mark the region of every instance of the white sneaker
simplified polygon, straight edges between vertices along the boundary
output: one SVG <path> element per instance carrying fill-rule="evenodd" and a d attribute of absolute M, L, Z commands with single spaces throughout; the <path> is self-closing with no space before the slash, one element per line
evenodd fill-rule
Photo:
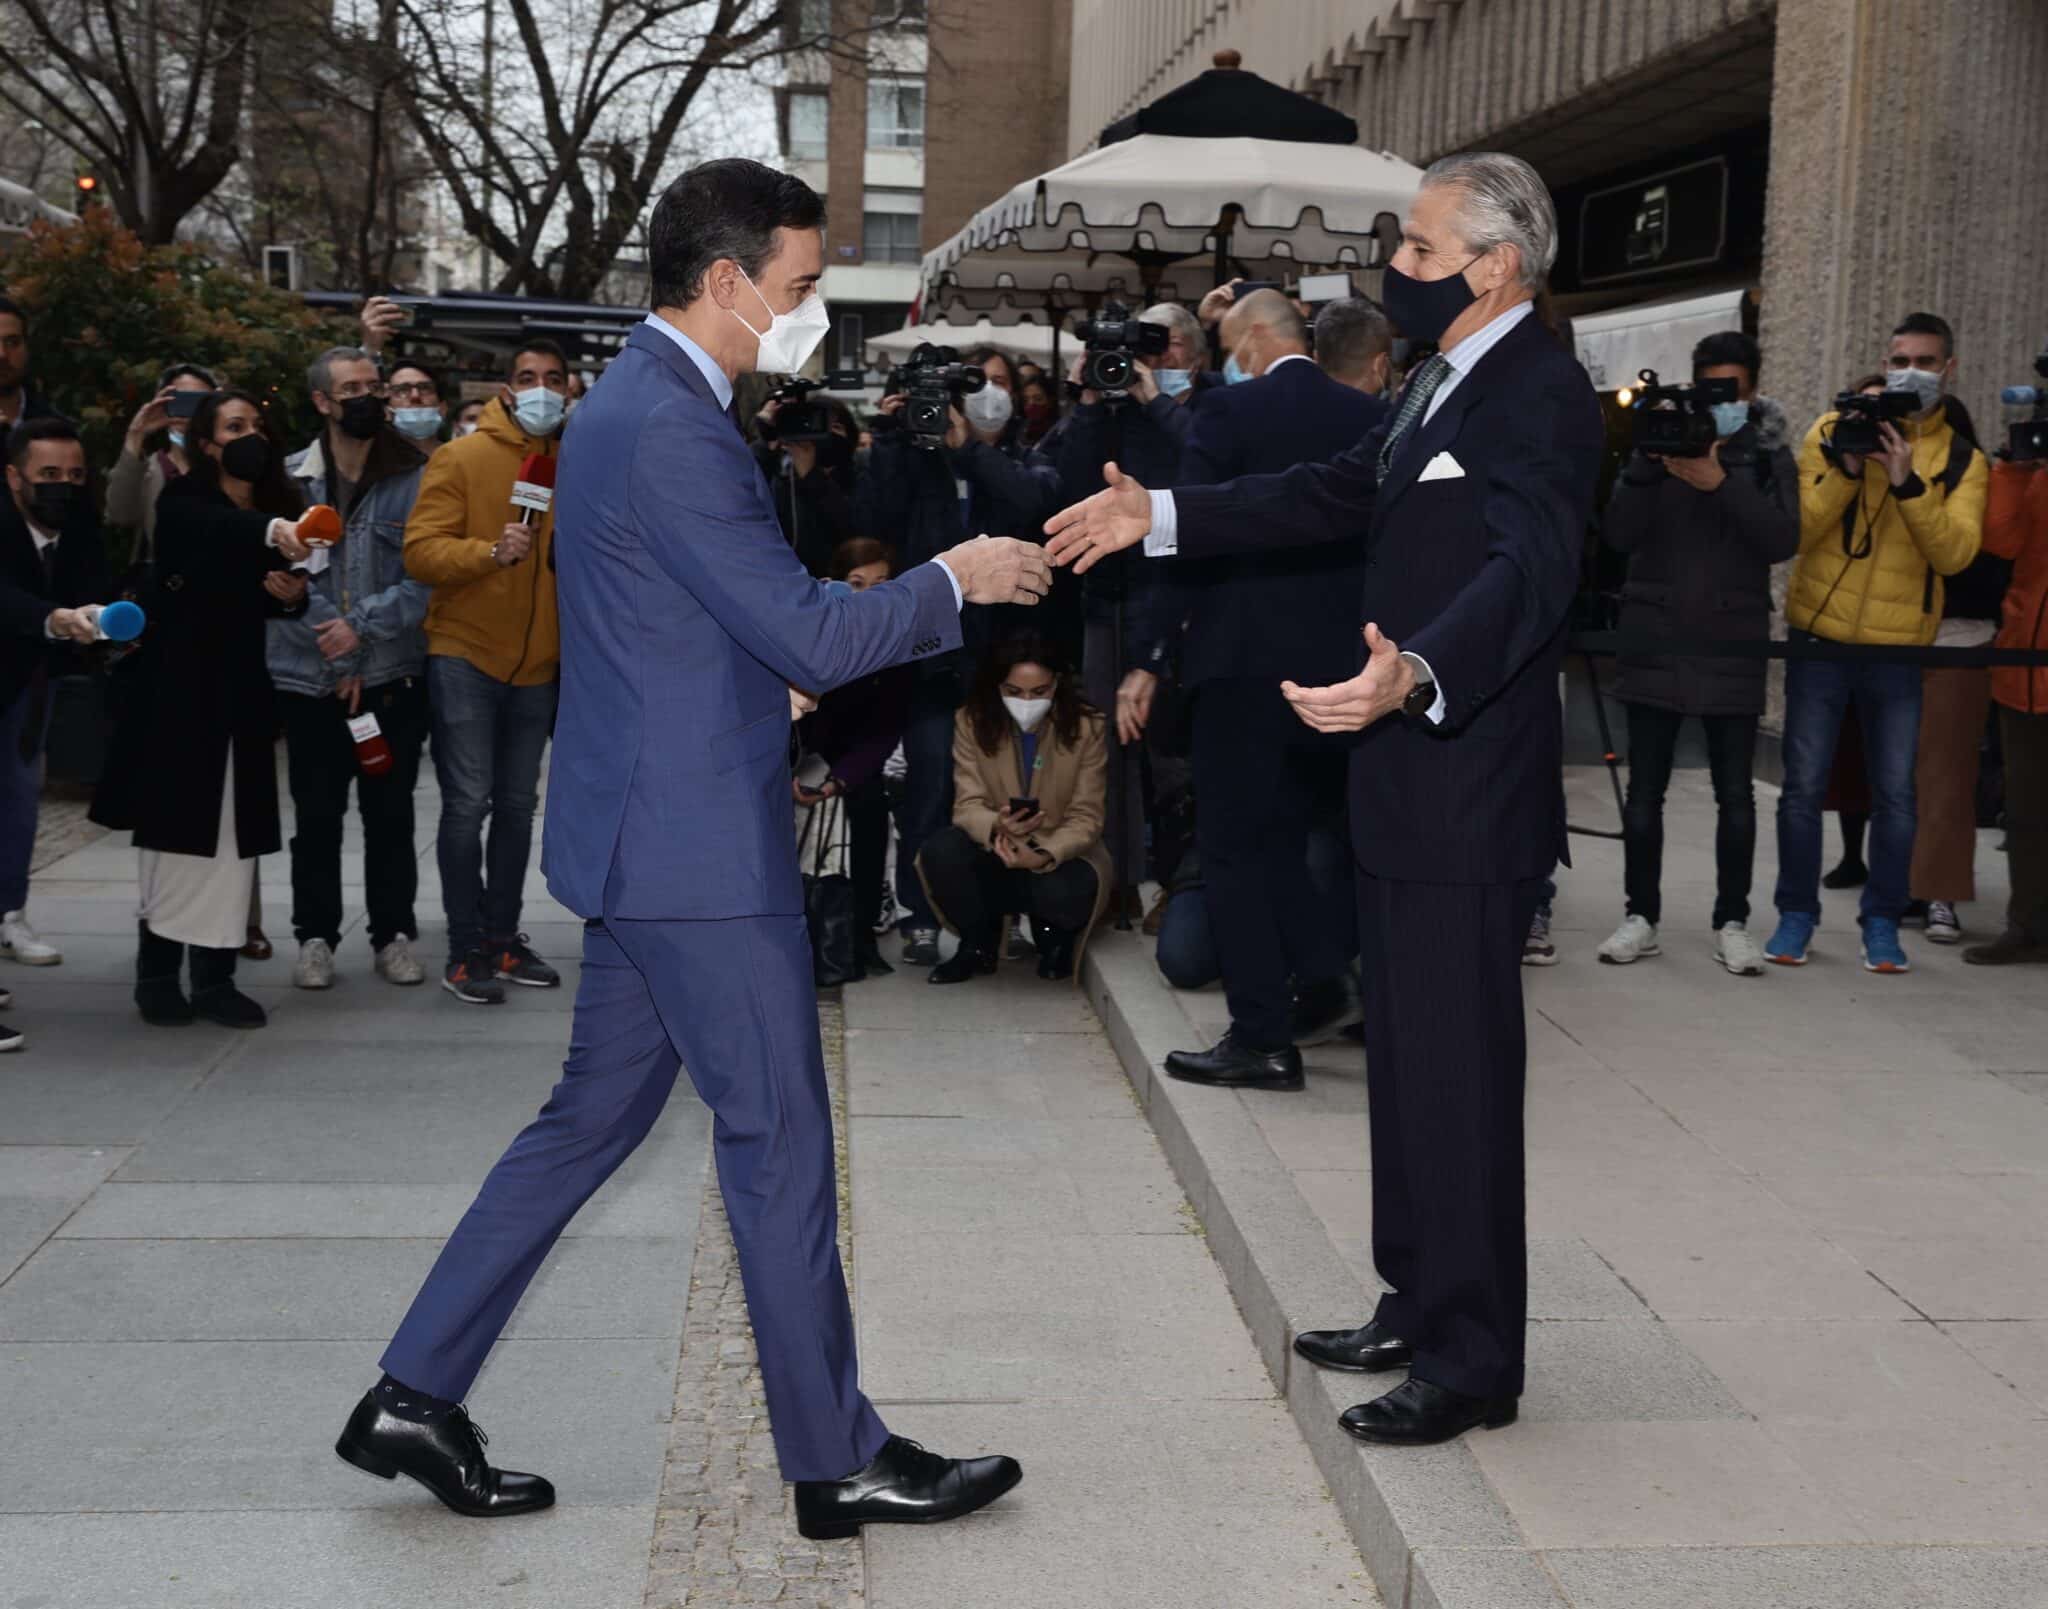
<path fill-rule="evenodd" d="M 299 956 L 294 966 L 292 980 L 295 987 L 308 990 L 323 990 L 333 987 L 335 980 L 335 967 L 332 949 L 325 940 L 316 938 L 305 941 L 301 946 Z"/>
<path fill-rule="evenodd" d="M 0 918 L 0 956 L 29 966 L 51 966 L 62 963 L 62 953 L 57 947 L 40 938 L 28 922 L 23 911 L 12 911 Z"/>
<path fill-rule="evenodd" d="M 1611 964 L 1630 964 L 1640 959 L 1659 955 L 1661 951 L 1655 926 L 1638 915 L 1628 915 L 1613 934 L 1600 945 L 1597 953 L 1600 961 Z"/>
<path fill-rule="evenodd" d="M 1763 974 L 1765 962 L 1761 951 L 1742 923 L 1730 922 L 1719 928 L 1715 949 L 1715 958 L 1730 974 L 1742 976 Z"/>
<path fill-rule="evenodd" d="M 408 939 L 400 934 L 376 952 L 375 972 L 394 985 L 411 986 L 421 984 L 426 976 L 424 967 L 411 952 Z"/>
<path fill-rule="evenodd" d="M 1955 905 L 1951 902 L 1930 901 L 1926 921 L 1926 936 L 1930 942 L 1948 945 L 1959 943 L 1963 936 L 1963 928 Z"/>

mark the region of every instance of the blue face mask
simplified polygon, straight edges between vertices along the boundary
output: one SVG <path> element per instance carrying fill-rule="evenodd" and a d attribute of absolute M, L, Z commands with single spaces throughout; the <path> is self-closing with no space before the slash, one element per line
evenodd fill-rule
<path fill-rule="evenodd" d="M 566 403 L 563 395 L 542 386 L 513 393 L 513 412 L 515 420 L 528 435 L 542 437 L 551 435 L 560 427 L 566 411 Z"/>
<path fill-rule="evenodd" d="M 414 440 L 427 440 L 438 434 L 442 420 L 440 408 L 420 406 L 393 409 L 393 423 L 399 431 Z"/>
<path fill-rule="evenodd" d="M 1232 385 L 1247 381 L 1255 377 L 1243 369 L 1233 353 L 1226 357 L 1222 373 L 1226 383 Z"/>
<path fill-rule="evenodd" d="M 1746 402 L 1718 402 L 1711 405 L 1717 435 L 1724 438 L 1732 435 L 1749 421 L 1750 405 Z"/>
<path fill-rule="evenodd" d="M 1192 377 L 1188 370 L 1161 368 L 1153 371 L 1154 378 L 1161 392 L 1168 397 L 1177 397 L 1187 392 L 1192 386 Z"/>

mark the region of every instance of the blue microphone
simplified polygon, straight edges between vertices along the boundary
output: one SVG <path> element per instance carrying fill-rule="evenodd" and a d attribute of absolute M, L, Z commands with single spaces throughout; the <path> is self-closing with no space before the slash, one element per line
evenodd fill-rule
<path fill-rule="evenodd" d="M 101 639 L 118 642 L 129 642 L 140 636 L 146 623 L 144 611 L 135 603 L 123 599 L 104 606 L 97 616 L 97 632 Z"/>
<path fill-rule="evenodd" d="M 2021 385 L 2005 387 L 2001 392 L 2001 404 L 2011 407 L 2033 407 L 2048 403 L 2048 388 Z"/>

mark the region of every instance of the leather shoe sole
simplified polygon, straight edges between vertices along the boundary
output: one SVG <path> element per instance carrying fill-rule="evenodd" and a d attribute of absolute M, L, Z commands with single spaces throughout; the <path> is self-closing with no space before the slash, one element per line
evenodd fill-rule
<path fill-rule="evenodd" d="M 467 1517 L 492 1518 L 542 1511 L 555 1505 L 555 1494 L 551 1484 L 538 1480 L 535 1498 L 525 1501 L 508 1501 L 495 1506 L 478 1506 L 448 1494 L 403 1466 L 359 1446 L 345 1436 L 336 1442 L 335 1450 L 344 1461 L 367 1474 L 389 1481 L 402 1473 L 414 1480 L 451 1510 Z"/>

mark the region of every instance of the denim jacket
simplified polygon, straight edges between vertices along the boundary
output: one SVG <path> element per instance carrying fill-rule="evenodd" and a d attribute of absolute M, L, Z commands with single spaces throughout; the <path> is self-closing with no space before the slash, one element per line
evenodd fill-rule
<path fill-rule="evenodd" d="M 410 445 L 389 431 L 374 442 L 362 485 L 325 571 L 310 578 L 305 614 L 295 619 L 273 619 L 267 624 L 267 665 L 278 690 L 312 696 L 332 695 L 339 679 L 360 675 L 366 689 L 424 674 L 426 647 L 423 626 L 431 589 L 405 576 L 403 533 L 416 496 L 424 461 Z M 309 506 L 328 498 L 324 436 L 287 460 L 286 468 Z M 333 619 L 346 619 L 361 639 L 357 651 L 335 661 L 324 660 L 314 628 Z"/>

